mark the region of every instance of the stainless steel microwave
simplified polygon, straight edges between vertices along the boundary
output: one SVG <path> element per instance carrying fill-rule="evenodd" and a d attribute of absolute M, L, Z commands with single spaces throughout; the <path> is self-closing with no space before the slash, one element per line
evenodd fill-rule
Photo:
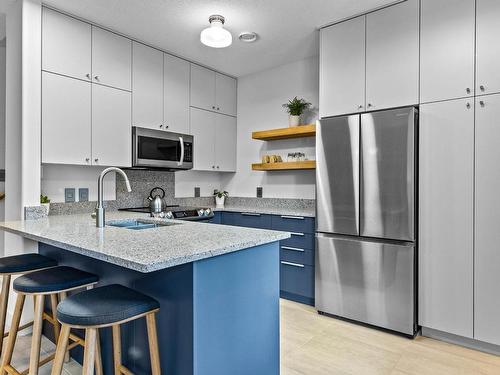
<path fill-rule="evenodd" d="M 132 167 L 139 169 L 187 170 L 193 168 L 193 136 L 189 135 L 158 130 L 136 127 L 132 127 Z"/>

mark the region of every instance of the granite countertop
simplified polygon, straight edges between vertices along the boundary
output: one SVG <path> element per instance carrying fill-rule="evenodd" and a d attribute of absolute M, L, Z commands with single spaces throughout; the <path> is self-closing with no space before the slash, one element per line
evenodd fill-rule
<path fill-rule="evenodd" d="M 290 233 L 214 224 L 150 218 L 145 214 L 107 211 L 105 221 L 131 219 L 139 219 L 149 222 L 163 222 L 177 224 L 142 230 L 136 230 L 114 227 L 96 228 L 94 219 L 88 214 L 49 216 L 41 219 L 0 223 L 0 229 L 34 240 L 144 273 L 151 272 L 264 244 L 290 238 Z"/>

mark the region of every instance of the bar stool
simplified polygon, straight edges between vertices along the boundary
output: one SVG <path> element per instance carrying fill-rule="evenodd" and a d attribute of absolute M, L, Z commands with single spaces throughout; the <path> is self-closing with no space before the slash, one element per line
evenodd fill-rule
<path fill-rule="evenodd" d="M 114 374 L 133 374 L 121 362 L 121 336 L 120 325 L 124 323 L 144 317 L 146 318 L 152 375 L 161 375 L 155 313 L 159 312 L 159 303 L 154 299 L 134 290 L 117 284 L 114 284 L 85 291 L 72 295 L 59 304 L 57 310 L 57 318 L 62 324 L 61 333 L 59 338 L 51 375 L 61 375 L 64 358 L 68 343 L 68 336 L 71 328 L 85 329 L 85 346 L 83 368 L 83 375 L 93 375 L 94 356 L 99 349 L 95 346 L 98 329 L 112 326 L 113 348 Z"/>
<path fill-rule="evenodd" d="M 96 275 L 66 266 L 59 266 L 30 273 L 16 279 L 12 285 L 17 294 L 17 299 L 7 343 L 0 367 L 0 375 L 7 373 L 14 375 L 18 375 L 27 371 L 20 372 L 11 365 L 12 358 L 24 304 L 27 295 L 33 296 L 35 309 L 32 340 L 30 354 L 29 375 L 37 375 L 39 367 L 53 359 L 55 354 L 50 355 L 40 361 L 40 350 L 42 327 L 44 316 L 44 306 L 45 296 L 50 296 L 53 315 L 57 309 L 57 295 L 62 294 L 63 299 L 67 292 L 81 288 L 91 288 L 97 283 L 98 279 Z M 78 345 L 85 346 L 85 341 L 74 335 L 67 338 L 73 341 L 70 346 L 66 345 L 68 350 Z M 58 321 L 47 315 L 46 320 L 52 321 L 57 344 L 60 329 Z M 97 366 L 98 374 L 102 374 L 102 368 L 99 361 Z"/>
<path fill-rule="evenodd" d="M 57 262 L 52 259 L 36 253 L 30 253 L 0 258 L 0 275 L 2 278 L 2 288 L 0 294 L 0 329 L 2 333 L 2 337 L 0 339 L 0 353 L 1 355 L 3 344 L 3 339 L 9 334 L 4 332 L 5 330 L 5 323 L 11 279 L 12 275 L 26 274 L 35 271 L 56 266 L 57 266 Z M 33 321 L 19 327 L 20 331 L 32 325 Z"/>

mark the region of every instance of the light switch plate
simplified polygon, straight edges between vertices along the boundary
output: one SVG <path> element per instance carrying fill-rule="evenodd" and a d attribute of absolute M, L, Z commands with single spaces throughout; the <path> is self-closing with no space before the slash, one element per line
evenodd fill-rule
<path fill-rule="evenodd" d="M 256 192 L 257 199 L 258 198 L 262 198 L 263 196 L 263 188 L 261 187 L 257 187 Z"/>
<path fill-rule="evenodd" d="M 65 202 L 68 203 L 75 202 L 75 188 L 65 188 Z"/>
<path fill-rule="evenodd" d="M 89 200 L 89 189 L 87 188 L 79 188 L 79 201 L 81 202 L 85 202 Z"/>
<path fill-rule="evenodd" d="M 194 197 L 200 197 L 200 187 L 194 187 Z"/>

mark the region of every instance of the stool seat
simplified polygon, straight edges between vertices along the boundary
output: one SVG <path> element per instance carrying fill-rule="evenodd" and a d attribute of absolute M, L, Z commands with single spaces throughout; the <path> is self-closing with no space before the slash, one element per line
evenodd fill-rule
<path fill-rule="evenodd" d="M 83 326 L 110 325 L 130 318 L 150 312 L 159 308 L 160 306 L 158 301 L 135 290 L 116 284 L 106 286 L 92 289 L 75 294 L 62 301 L 58 306 L 57 311 L 57 317 L 60 322 L 71 325 Z"/>
<path fill-rule="evenodd" d="M 98 276 L 81 270 L 66 266 L 59 266 L 48 269 L 37 271 L 20 277 L 15 280 L 13 284 L 14 291 L 15 290 L 22 293 L 47 293 L 67 290 L 76 288 L 98 282 Z"/>
<path fill-rule="evenodd" d="M 57 266 L 57 262 L 52 259 L 36 253 L 31 253 L 27 254 L 23 254 L 11 256 L 0 258 L 0 274 L 11 274 L 28 272 L 30 271 Z"/>

